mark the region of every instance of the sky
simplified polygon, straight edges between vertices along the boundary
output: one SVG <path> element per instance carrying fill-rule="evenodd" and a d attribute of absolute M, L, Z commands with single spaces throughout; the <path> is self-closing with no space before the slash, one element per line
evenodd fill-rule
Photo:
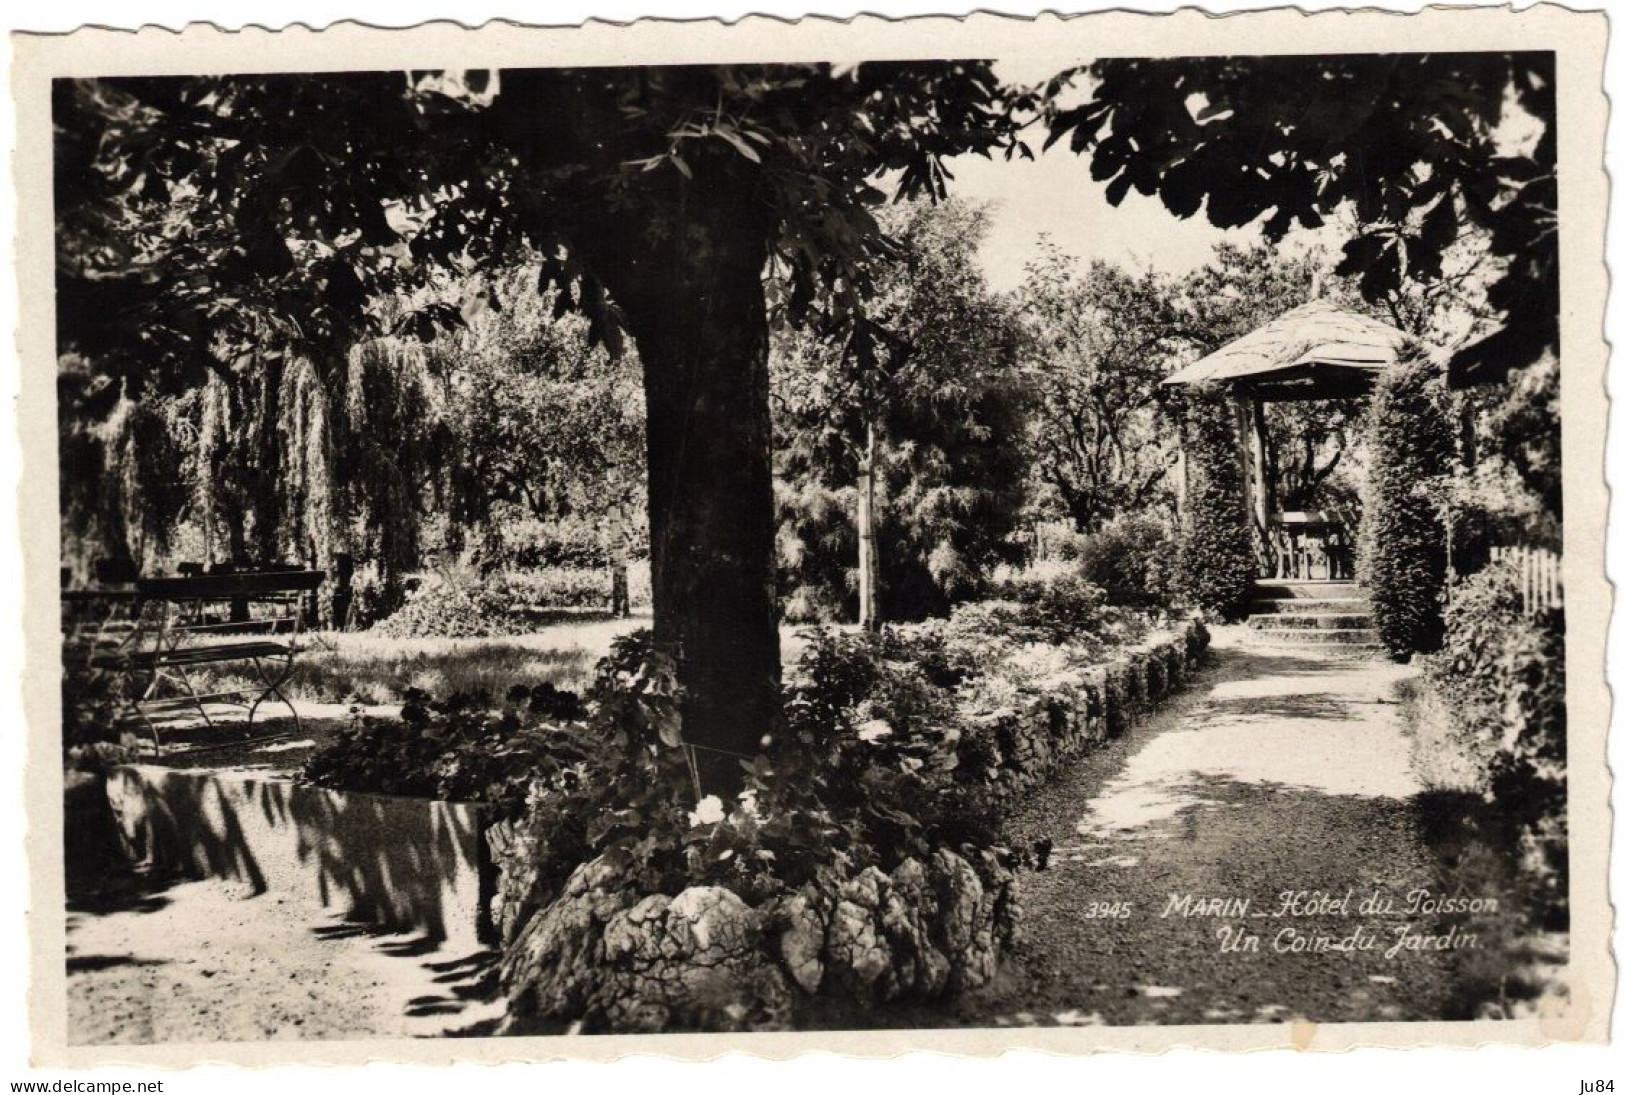
<path fill-rule="evenodd" d="M 1020 282 L 1024 265 L 1037 256 L 1039 236 L 1047 233 L 1063 250 L 1085 260 L 1110 260 L 1137 273 L 1152 269 L 1178 276 L 1203 266 L 1221 240 L 1246 245 L 1262 240 L 1261 219 L 1239 229 L 1221 230 L 1210 225 L 1202 211 L 1183 221 L 1167 211 L 1159 199 L 1130 191 L 1120 206 L 1114 207 L 1105 198 L 1106 185 L 1091 178 L 1088 157 L 1070 152 L 1063 142 L 1030 162 L 962 155 L 947 162 L 956 180 L 949 185 L 950 196 L 992 205 L 991 226 L 980 256 L 985 276 L 995 291 L 1011 290 Z M 996 60 L 993 71 L 1006 84 L 1032 86 L 1085 62 L 1085 58 L 1037 56 Z M 1282 247 L 1341 246 L 1343 230 L 1330 226 L 1316 232 L 1298 229 L 1283 240 Z M 1089 97 L 1089 78 L 1080 76 L 1059 102 L 1081 101 Z"/>
<path fill-rule="evenodd" d="M 1022 280 L 1023 266 L 1037 256 L 1040 235 L 1048 234 L 1063 250 L 1084 260 L 1107 259 L 1138 273 L 1152 268 L 1178 277 L 1204 265 L 1222 240 L 1244 245 L 1261 241 L 1263 217 L 1240 229 L 1220 230 L 1208 223 L 1202 211 L 1183 221 L 1167 211 L 1159 199 L 1130 190 L 1121 205 L 1113 208 L 1105 198 L 1106 184 L 1091 179 L 1088 157 L 1071 153 L 1063 142 L 1033 161 L 964 156 L 947 161 L 954 178 L 949 195 L 992 206 L 991 224 L 979 257 L 990 286 L 997 291 L 1011 290 Z M 993 71 L 1005 84 L 1034 86 L 1085 62 L 1085 58 L 1040 56 L 996 60 Z M 1541 123 L 1522 109 L 1509 90 L 1502 120 L 1494 135 L 1502 155 L 1525 155 L 1542 132 Z M 1349 223 L 1336 215 L 1320 230 L 1296 229 L 1281 241 L 1282 248 L 1320 247 L 1335 255 L 1349 234 Z M 1080 76 L 1060 101 L 1083 101 L 1090 93 L 1088 77 Z"/>
<path fill-rule="evenodd" d="M 1130 192 L 1119 207 L 1112 207 L 1105 198 L 1105 185 L 1091 179 L 1088 159 L 1058 147 L 1032 161 L 1006 161 L 975 156 L 958 157 L 948 164 L 955 177 L 948 190 L 952 197 L 993 205 L 990 228 L 979 258 L 992 289 L 1009 290 L 1021 281 L 1023 266 L 1037 255 L 1040 235 L 1048 234 L 1065 251 L 1085 260 L 1108 259 L 1137 272 L 1152 269 L 1179 275 L 1203 266 L 1221 240 L 1247 244 L 1263 239 L 1257 225 L 1223 231 L 1212 226 L 1201 213 L 1182 221 L 1167 211 L 1158 199 Z"/>

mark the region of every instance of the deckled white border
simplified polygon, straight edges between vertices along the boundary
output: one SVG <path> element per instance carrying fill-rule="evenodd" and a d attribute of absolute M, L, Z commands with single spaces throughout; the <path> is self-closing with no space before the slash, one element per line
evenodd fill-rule
<path fill-rule="evenodd" d="M 25 705 L 31 733 L 27 796 L 34 919 L 33 1012 L 37 1061 L 73 1064 L 113 1061 L 148 1064 L 479 1060 L 602 1059 L 635 1053 L 708 1058 L 731 1050 L 781 1058 L 816 1048 L 877 1057 L 917 1048 L 986 1055 L 1016 1046 L 1063 1052 L 1110 1048 L 1150 1051 L 1176 1046 L 1225 1048 L 1520 1044 L 1605 1037 L 1614 980 L 1607 939 L 1608 778 L 1602 751 L 1608 704 L 1602 676 L 1602 642 L 1611 594 L 1601 570 L 1607 496 L 1600 476 L 1605 416 L 1601 320 L 1607 288 L 1601 248 L 1607 190 L 1599 159 L 1606 117 L 1600 77 L 1606 22 L 1548 6 L 1529 11 L 1431 9 L 1418 15 L 1280 10 L 1214 18 L 1192 10 L 1161 17 L 1115 12 L 1063 19 L 1055 16 L 824 20 L 745 19 L 732 26 L 711 22 L 591 23 L 578 29 L 527 29 L 500 23 L 475 30 L 447 22 L 391 31 L 358 26 L 224 33 L 212 27 L 13 38 L 19 141 L 16 172 L 23 374 L 19 416 L 26 460 L 22 499 L 28 651 Z M 1558 48 L 1561 178 L 1566 498 L 1573 790 L 1574 958 L 1581 1007 L 1561 1021 L 870 1032 L 836 1034 L 627 1036 L 557 1039 L 265 1043 L 65 1048 L 62 983 L 60 766 L 56 758 L 56 572 L 54 364 L 51 324 L 48 77 L 59 75 L 741 61 L 1027 55 L 1063 65 L 1094 56 L 1426 50 Z"/>

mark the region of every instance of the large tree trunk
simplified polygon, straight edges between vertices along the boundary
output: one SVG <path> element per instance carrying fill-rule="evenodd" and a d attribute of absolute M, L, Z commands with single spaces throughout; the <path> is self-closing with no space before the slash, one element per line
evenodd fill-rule
<path fill-rule="evenodd" d="M 699 190 L 697 198 L 654 214 L 668 224 L 671 242 L 659 242 L 629 262 L 625 253 L 596 255 L 593 265 L 626 315 L 643 364 L 647 414 L 648 491 L 655 642 L 674 657 L 683 694 L 683 739 L 695 747 L 702 791 L 730 796 L 742 785 L 741 761 L 757 754 L 779 715 L 780 664 L 776 606 L 767 352 L 768 332 L 762 278 L 769 237 L 749 190 L 728 187 L 725 178 Z"/>
<path fill-rule="evenodd" d="M 685 141 L 683 161 L 628 173 L 626 163 L 665 152 L 671 145 L 629 124 L 622 107 L 649 94 L 646 83 L 658 74 L 663 92 L 710 107 L 716 75 L 705 68 L 680 68 L 627 72 L 504 69 L 492 117 L 506 145 L 557 189 L 558 229 L 623 312 L 643 363 L 647 412 L 648 490 L 655 641 L 674 656 L 683 693 L 683 737 L 695 746 L 703 791 L 730 796 L 742 785 L 741 761 L 755 755 L 779 718 L 779 671 L 767 355 L 768 329 L 762 278 L 774 227 L 770 186 L 761 168 L 721 141 Z"/>
<path fill-rule="evenodd" d="M 858 617 L 860 626 L 866 631 L 877 631 L 880 625 L 878 602 L 878 580 L 879 572 L 875 506 L 878 445 L 875 427 L 870 421 L 865 427 L 864 447 L 859 459 L 857 485 L 856 521 L 858 545 Z"/>

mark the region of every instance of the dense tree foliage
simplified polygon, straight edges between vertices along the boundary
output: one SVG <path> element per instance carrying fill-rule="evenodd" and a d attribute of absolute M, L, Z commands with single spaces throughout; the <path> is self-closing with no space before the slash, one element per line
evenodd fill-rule
<path fill-rule="evenodd" d="M 1187 357 L 1192 344 L 1170 280 L 1151 271 L 1137 276 L 1102 260 L 1083 265 L 1048 243 L 1038 259 L 1029 264 L 1016 297 L 1031 340 L 1029 371 L 1036 394 L 1030 441 L 1036 474 L 1078 532 L 1093 531 L 1112 516 L 1143 510 L 1164 493 L 1174 451 L 1159 409 L 1159 382 Z"/>
<path fill-rule="evenodd" d="M 595 566 L 647 553 L 643 411 L 637 358 L 629 353 L 616 357 L 589 343 L 586 319 L 573 315 L 555 316 L 556 300 L 521 291 L 536 278 L 531 268 L 517 272 L 485 298 L 507 302 L 499 308 L 479 307 L 464 329 L 438 339 L 425 349 L 446 387 L 446 428 L 462 450 L 445 477 L 446 548 L 467 549 L 481 566 L 567 564 Z"/>

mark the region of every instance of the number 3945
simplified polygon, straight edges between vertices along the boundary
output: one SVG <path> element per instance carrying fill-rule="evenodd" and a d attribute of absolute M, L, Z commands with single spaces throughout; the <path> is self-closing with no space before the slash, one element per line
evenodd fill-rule
<path fill-rule="evenodd" d="M 1113 918 L 1118 919 L 1130 917 L 1132 910 L 1132 902 L 1126 901 L 1106 901 L 1102 902 L 1090 902 L 1083 908 L 1082 915 L 1083 919 L 1104 919 Z M 1589 1087 L 1587 1091 L 1598 1090 Z"/>

